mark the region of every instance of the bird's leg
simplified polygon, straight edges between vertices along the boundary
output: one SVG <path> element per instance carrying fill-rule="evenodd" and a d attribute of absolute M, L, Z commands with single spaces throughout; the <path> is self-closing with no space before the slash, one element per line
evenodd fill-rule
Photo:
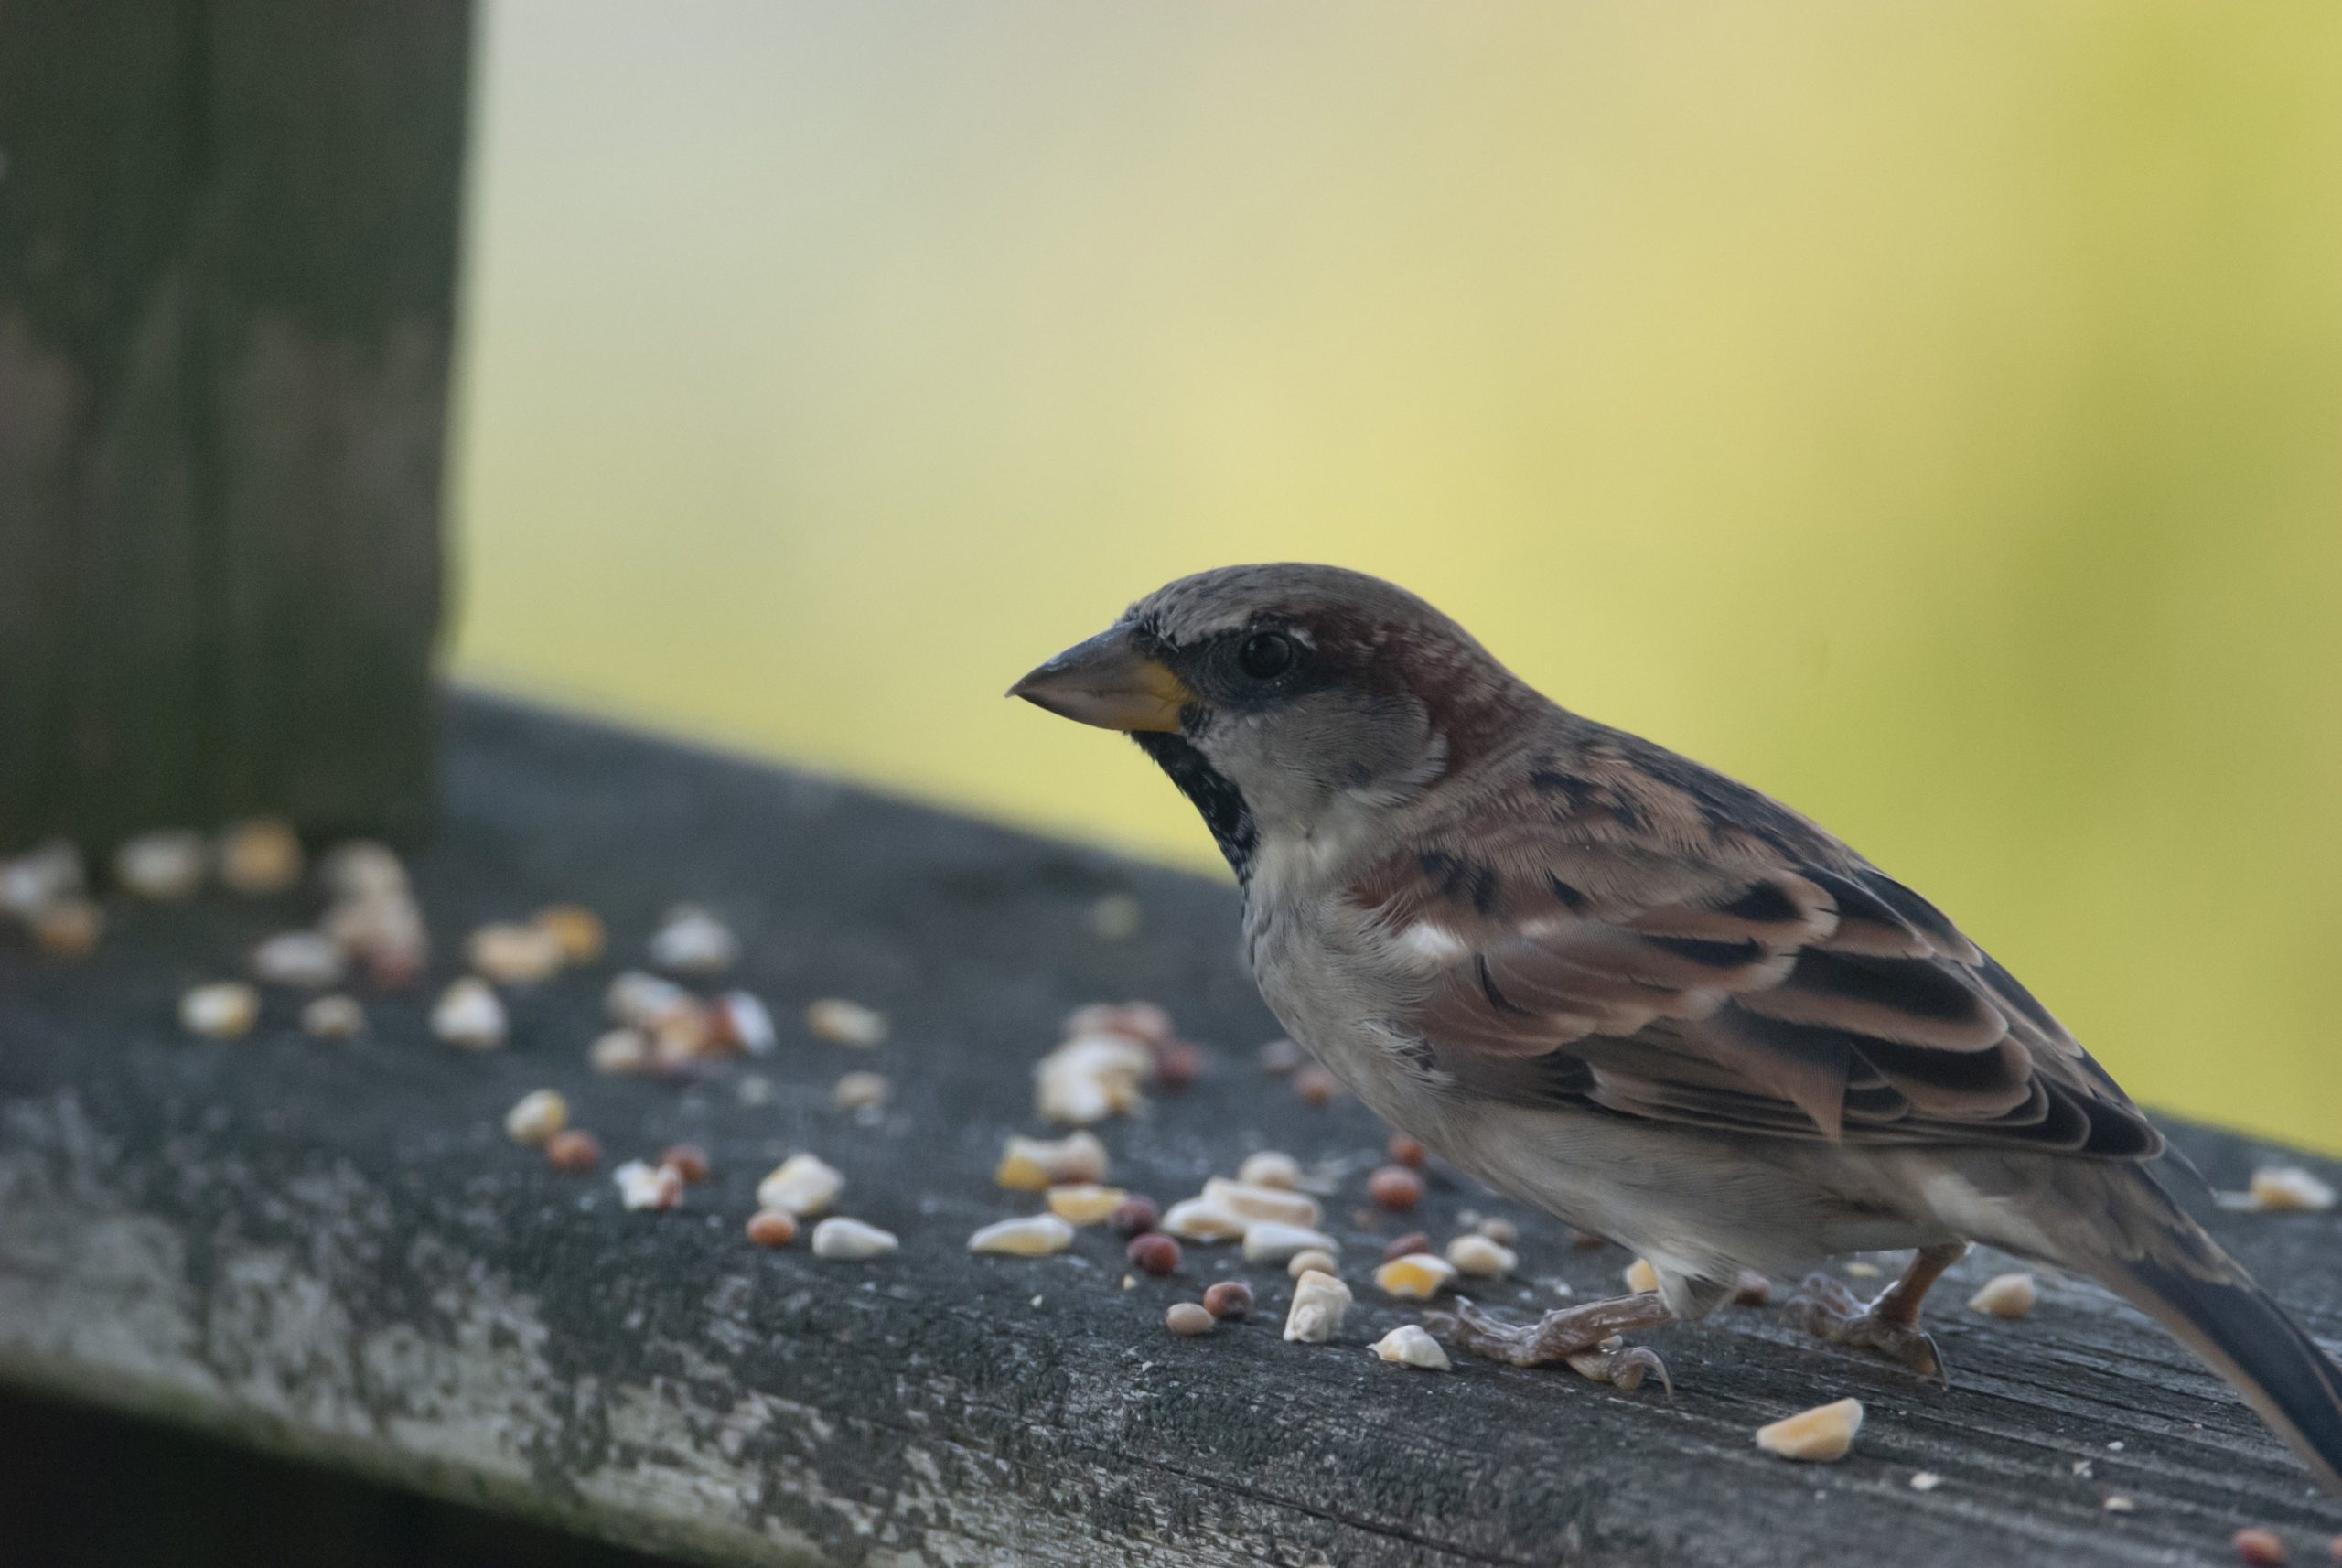
<path fill-rule="evenodd" d="M 1876 1351 L 1924 1376 L 1947 1380 L 1941 1358 L 1931 1337 L 1918 1327 L 1920 1302 L 1938 1278 L 1968 1251 L 1967 1242 L 1951 1242 L 1919 1250 L 1903 1273 L 1866 1306 L 1834 1276 L 1816 1273 L 1806 1279 L 1799 1294 L 1786 1305 L 1791 1319 L 1811 1334 L 1839 1343 Z"/>
<path fill-rule="evenodd" d="M 1497 1319 L 1466 1299 L 1458 1298 L 1453 1313 L 1432 1313 L 1425 1321 L 1433 1332 L 1461 1349 L 1522 1367 L 1564 1361 L 1584 1377 L 1632 1391 L 1649 1372 L 1657 1374 L 1671 1394 L 1671 1381 L 1660 1359 L 1647 1348 L 1624 1346 L 1617 1336 L 1672 1321 L 1672 1315 L 1658 1293 L 1639 1294 L 1549 1311 L 1534 1325 L 1511 1325 Z"/>

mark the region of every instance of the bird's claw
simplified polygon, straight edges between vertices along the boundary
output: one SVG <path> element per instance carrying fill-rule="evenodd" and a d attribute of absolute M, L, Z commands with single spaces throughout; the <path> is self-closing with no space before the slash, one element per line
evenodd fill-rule
<path fill-rule="evenodd" d="M 1628 1346 L 1617 1337 L 1620 1328 L 1648 1326 L 1667 1319 L 1656 1298 L 1638 1296 L 1551 1310 L 1534 1324 L 1516 1325 L 1497 1318 L 1466 1298 L 1456 1298 L 1453 1311 L 1427 1315 L 1426 1325 L 1434 1334 L 1460 1349 L 1523 1368 L 1563 1362 L 1585 1378 L 1632 1392 L 1653 1372 L 1671 1396 L 1672 1383 L 1661 1358 L 1647 1348 Z"/>
<path fill-rule="evenodd" d="M 1615 1337 L 1594 1349 L 1563 1358 L 1574 1370 L 1590 1380 L 1613 1386 L 1627 1393 L 1638 1390 L 1647 1375 L 1657 1375 L 1668 1397 L 1672 1398 L 1672 1382 L 1662 1359 L 1648 1347 L 1629 1346 Z"/>
<path fill-rule="evenodd" d="M 1912 1323 L 1881 1314 L 1875 1304 L 1864 1304 L 1842 1282 L 1829 1274 L 1814 1273 L 1805 1279 L 1799 1293 L 1784 1305 L 1789 1320 L 1817 1337 L 1883 1356 L 1924 1378 L 1948 1385 L 1948 1373 L 1933 1338 Z"/>

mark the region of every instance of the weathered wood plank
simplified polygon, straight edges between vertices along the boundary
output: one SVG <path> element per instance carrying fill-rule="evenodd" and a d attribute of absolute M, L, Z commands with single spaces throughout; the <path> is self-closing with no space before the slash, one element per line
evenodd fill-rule
<path fill-rule="evenodd" d="M 1186 1292 L 1224 1271 L 1255 1281 L 1260 1320 L 1188 1342 L 1161 1330 L 1170 1285 L 1120 1289 L 1119 1248 L 1092 1234 L 1056 1260 L 972 1259 L 967 1232 L 1023 1205 L 987 1180 L 1004 1133 L 1029 1126 L 1027 1068 L 1069 1005 L 1103 996 L 1156 997 L 1219 1053 L 1198 1088 L 1104 1131 L 1121 1178 L 1168 1198 L 1261 1145 L 1310 1158 L 1372 1156 L 1381 1133 L 1357 1106 L 1309 1112 L 1252 1065 L 1271 1024 L 1234 964 L 1230 891 L 799 778 L 469 699 L 455 708 L 445 822 L 418 880 L 443 937 L 558 897 L 596 904 L 629 951 L 673 898 L 713 902 L 748 939 L 742 979 L 784 1014 L 816 994 L 856 995 L 890 1012 L 896 1036 L 874 1056 L 790 1038 L 767 1066 L 774 1102 L 742 1104 L 731 1072 L 690 1088 L 591 1077 L 580 1058 L 599 1023 L 598 985 L 566 981 L 519 999 L 514 1046 L 481 1058 L 429 1043 L 419 997 L 384 1002 L 371 1039 L 330 1048 L 292 1036 L 282 1001 L 254 1040 L 194 1045 L 169 1025 L 172 995 L 291 911 L 247 905 L 127 910 L 102 963 L 56 969 L 0 947 L 0 1373 L 619 1539 L 719 1562 L 1103 1564 L 2215 1563 L 2248 1521 L 2322 1544 L 2342 1517 L 2233 1398 L 2137 1316 L 2089 1286 L 2052 1283 L 2031 1319 L 2003 1325 L 1958 1309 L 1983 1258 L 1951 1281 L 1938 1330 L 1956 1380 L 1949 1392 L 1790 1333 L 1767 1311 L 1653 1336 L 1679 1381 L 1673 1400 L 1477 1363 L 1441 1378 L 1382 1367 L 1362 1347 L 1408 1315 L 1365 1288 L 1340 1345 L 1307 1349 L 1280 1341 L 1284 1276 L 1192 1248 Z M 521 1091 L 560 1086 L 616 1161 L 687 1137 L 714 1153 L 717 1175 L 679 1216 L 620 1215 L 607 1179 L 558 1178 L 500 1138 L 496 1120 Z M 794 1147 L 818 1149 L 848 1175 L 846 1208 L 903 1234 L 902 1256 L 865 1267 L 752 1251 L 738 1237 L 758 1176 Z M 2342 1327 L 2342 1220 L 2221 1216 L 2222 1237 L 2329 1343 Z M 1748 1434 L 1764 1419 L 1847 1393 L 1871 1407 L 1858 1452 L 1839 1466 L 1799 1468 L 1758 1455 Z M 1552 1225 L 1517 1211 L 1527 1273 L 1609 1291 L 1625 1258 L 1571 1251 Z M 877 1066 L 898 1088 L 881 1123 L 861 1128 L 828 1095 L 842 1070 Z M 1087 903 L 1127 887 L 1146 906 L 1146 934 L 1115 944 L 1088 932 Z M 2254 1155 L 2243 1141 L 2183 1126 L 2175 1135 L 2221 1184 L 2240 1182 Z M 1436 1234 L 1483 1197 L 1439 1178 L 1422 1216 Z M 1361 1264 L 1388 1230 L 1331 1215 Z"/>

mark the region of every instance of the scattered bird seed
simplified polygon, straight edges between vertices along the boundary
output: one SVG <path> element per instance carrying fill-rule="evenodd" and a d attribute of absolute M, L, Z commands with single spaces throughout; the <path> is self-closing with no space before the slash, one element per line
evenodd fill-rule
<path fill-rule="evenodd" d="M 967 1248 L 971 1252 L 1021 1256 L 1043 1256 L 1066 1251 L 1074 1240 L 1074 1227 L 1055 1214 L 1044 1214 L 1007 1219 L 978 1229 L 970 1238 Z"/>
<path fill-rule="evenodd" d="M 1331 1252 L 1324 1250 L 1311 1249 L 1297 1253 L 1286 1262 L 1288 1276 L 1297 1280 L 1306 1273 L 1314 1272 L 1335 1275 L 1338 1273 L 1338 1262 Z"/>
<path fill-rule="evenodd" d="M 712 1166 L 706 1150 L 698 1145 L 690 1144 L 679 1144 L 669 1148 L 661 1155 L 658 1164 L 663 1168 L 673 1168 L 686 1185 L 699 1186 L 707 1179 Z"/>
<path fill-rule="evenodd" d="M 1856 1260 L 1843 1263 L 1843 1271 L 1848 1276 L 1857 1278 L 1876 1278 L 1882 1272 L 1878 1266 L 1864 1261 Z"/>
<path fill-rule="evenodd" d="M 1278 1151 L 1259 1151 L 1246 1157 L 1240 1167 L 1238 1180 L 1243 1184 L 1290 1190 L 1298 1189 L 1301 1177 L 1300 1164 L 1292 1156 Z"/>
<path fill-rule="evenodd" d="M 612 1175 L 619 1192 L 622 1204 L 627 1210 L 668 1210 L 681 1207 L 685 1184 L 680 1173 L 670 1166 L 653 1166 L 638 1159 L 620 1165 Z"/>
<path fill-rule="evenodd" d="M 564 965 L 574 967 L 596 963 L 603 957 L 607 944 L 607 932 L 601 918 L 591 909 L 576 905 L 557 905 L 539 909 L 532 921 L 552 940 Z"/>
<path fill-rule="evenodd" d="M 1218 1322 L 1215 1316 L 1204 1306 L 1193 1302 L 1178 1302 L 1166 1308 L 1166 1324 L 1171 1333 L 1183 1337 L 1196 1337 L 1209 1333 Z"/>
<path fill-rule="evenodd" d="M 483 926 L 472 932 L 467 942 L 467 959 L 469 965 L 486 978 L 500 984 L 528 984 L 541 983 L 557 973 L 563 966 L 563 952 L 555 936 L 541 925 L 500 921 Z"/>
<path fill-rule="evenodd" d="M 1110 1226 L 1119 1233 L 1128 1236 L 1143 1234 L 1155 1229 L 1159 1219 L 1159 1209 L 1154 1199 L 1144 1195 L 1130 1195 L 1114 1209 L 1109 1219 Z"/>
<path fill-rule="evenodd" d="M 1125 893 L 1105 895 L 1090 905 L 1087 918 L 1091 931 L 1101 940 L 1112 941 L 1126 941 L 1137 936 L 1143 921 L 1143 908 L 1137 897 Z"/>
<path fill-rule="evenodd" d="M 64 839 L 52 839 L 13 859 L 0 862 L 0 912 L 25 920 L 34 919 L 45 909 L 59 901 L 81 896 L 87 888 L 83 864 L 78 848 Z"/>
<path fill-rule="evenodd" d="M 1154 1277 L 1166 1277 L 1178 1269 L 1181 1262 L 1181 1250 L 1176 1240 L 1162 1232 L 1147 1232 L 1133 1238 L 1126 1248 L 1126 1258 L 1139 1272 Z"/>
<path fill-rule="evenodd" d="M 2030 1312 L 2038 1300 L 2035 1278 L 2028 1273 L 2017 1272 L 1998 1275 L 1985 1283 L 1971 1298 L 1968 1304 L 1971 1308 L 2004 1319 L 2022 1318 Z"/>
<path fill-rule="evenodd" d="M 1179 1092 L 1190 1088 L 1202 1075 L 1204 1065 L 1203 1052 L 1200 1047 L 1189 1042 L 1175 1041 L 1156 1050 L 1154 1064 L 1154 1080 L 1157 1087 L 1167 1092 Z"/>
<path fill-rule="evenodd" d="M 1518 1268 L 1519 1259 L 1517 1253 L 1483 1234 L 1473 1233 L 1454 1238 L 1445 1250 L 1445 1259 L 1461 1273 L 1482 1278 L 1500 1278 L 1511 1273 Z"/>
<path fill-rule="evenodd" d="M 769 1248 L 785 1248 L 793 1240 L 797 1229 L 796 1219 L 786 1210 L 761 1209 L 751 1217 L 747 1225 L 747 1237 L 756 1245 Z"/>
<path fill-rule="evenodd" d="M 327 911 L 320 929 L 350 957 L 362 964 L 373 983 L 387 989 L 401 989 L 421 979 L 429 960 L 430 941 L 419 905 L 402 888 L 339 899 Z"/>
<path fill-rule="evenodd" d="M 504 1044 L 509 1031 L 509 1021 L 502 1004 L 486 982 L 467 975 L 450 985 L 435 1005 L 430 1017 L 433 1033 L 446 1043 L 475 1051 L 492 1049 Z"/>
<path fill-rule="evenodd" d="M 395 853 L 381 843 L 368 840 L 349 840 L 339 844 L 327 854 L 319 867 L 320 878 L 329 895 L 338 900 L 356 900 L 392 895 L 406 896 L 410 886 L 403 865 Z"/>
<path fill-rule="evenodd" d="M 543 1147 L 567 1124 L 567 1106 L 563 1095 L 547 1088 L 527 1093 L 508 1111 L 503 1122 L 508 1136 L 513 1143 L 528 1147 Z"/>
<path fill-rule="evenodd" d="M 221 832 L 216 848 L 220 882 L 231 891 L 246 896 L 273 895 L 289 890 L 298 885 L 304 870 L 304 856 L 299 838 L 289 823 L 278 818 L 258 818 L 233 824 Z"/>
<path fill-rule="evenodd" d="M 1155 1069 L 1154 1048 L 1131 1034 L 1101 1031 L 1069 1038 L 1036 1064 L 1036 1112 L 1044 1119 L 1058 1124 L 1087 1125 L 1136 1109 L 1141 1102 L 1140 1085 Z"/>
<path fill-rule="evenodd" d="M 1655 1292 L 1659 1289 L 1659 1278 L 1653 1266 L 1646 1260 L 1638 1257 L 1632 1262 L 1624 1272 L 1623 1278 L 1630 1292 L 1640 1294 Z"/>
<path fill-rule="evenodd" d="M 1340 1086 L 1330 1071 L 1315 1062 L 1303 1065 L 1293 1074 L 1292 1080 L 1295 1093 L 1309 1106 L 1321 1109 L 1331 1104 L 1339 1092 Z"/>
<path fill-rule="evenodd" d="M 1159 1219 L 1160 1230 L 1174 1237 L 1195 1241 L 1220 1241 L 1241 1239 L 1251 1222 L 1202 1198 L 1191 1198 L 1176 1204 Z"/>
<path fill-rule="evenodd" d="M 1864 1408 L 1860 1402 L 1850 1398 L 1805 1411 L 1759 1428 L 1755 1435 L 1756 1444 L 1765 1451 L 1789 1459 L 1810 1462 L 1832 1462 L 1848 1453 L 1863 1422 Z"/>
<path fill-rule="evenodd" d="M 778 1031 L 770 1012 L 760 999 L 749 992 L 736 990 L 718 997 L 707 1009 L 711 1042 L 723 1049 L 738 1051 L 754 1056 L 767 1055 L 778 1047 Z"/>
<path fill-rule="evenodd" d="M 1452 1370 L 1452 1363 L 1445 1350 L 1427 1330 L 1416 1324 L 1406 1324 L 1391 1330 L 1372 1347 L 1373 1352 L 1384 1361 L 1407 1367 L 1437 1371 Z"/>
<path fill-rule="evenodd" d="M 104 917 L 99 905 L 80 896 L 63 896 L 48 902 L 29 917 L 32 934 L 38 950 L 51 958 L 76 960 L 86 958 L 97 949 L 103 933 Z"/>
<path fill-rule="evenodd" d="M 124 842 L 116 852 L 113 865 L 114 880 L 124 890 L 137 897 L 160 901 L 175 901 L 190 897 L 200 887 L 207 870 L 208 848 L 201 835 L 188 831 L 163 831 L 140 835 Z"/>
<path fill-rule="evenodd" d="M 605 999 L 613 1020 L 648 1033 L 678 1017 L 696 1012 L 699 1004 L 691 994 L 671 982 L 639 971 L 625 971 L 613 978 Z"/>
<path fill-rule="evenodd" d="M 1243 1255 L 1249 1262 L 1285 1262 L 1296 1254 L 1305 1251 L 1337 1252 L 1339 1243 L 1333 1237 L 1312 1228 L 1274 1221 L 1252 1222 L 1243 1232 Z"/>
<path fill-rule="evenodd" d="M 2288 1551 L 2281 1538 L 2272 1531 L 2262 1528 L 2240 1529 L 2231 1538 L 2231 1545 L 2240 1562 L 2260 1568 L 2274 1568 L 2288 1562 Z"/>
<path fill-rule="evenodd" d="M 1313 1270 L 1299 1276 L 1282 1336 L 1288 1342 L 1327 1343 L 1338 1330 L 1352 1296 L 1348 1287 L 1332 1274 Z"/>
<path fill-rule="evenodd" d="M 843 1075 L 833 1088 L 833 1099 L 840 1107 L 855 1110 L 882 1108 L 886 1102 L 891 1091 L 890 1080 L 882 1074 L 867 1071 L 854 1071 Z"/>
<path fill-rule="evenodd" d="M 898 1250 L 899 1242 L 895 1234 L 852 1218 L 835 1217 L 823 1219 L 814 1228 L 811 1246 L 815 1256 L 829 1260 L 861 1261 L 890 1254 Z"/>
<path fill-rule="evenodd" d="M 2337 1198 L 2334 1187 L 2308 1171 L 2296 1167 L 2262 1167 L 2253 1172 L 2247 1195 L 2252 1208 L 2270 1212 L 2322 1212 L 2333 1208 Z"/>
<path fill-rule="evenodd" d="M 1432 1239 L 1426 1231 L 1417 1230 L 1402 1234 L 1391 1240 L 1383 1249 L 1382 1261 L 1387 1262 L 1419 1253 L 1427 1253 L 1433 1251 Z"/>
<path fill-rule="evenodd" d="M 1376 1285 L 1386 1294 L 1402 1298 L 1421 1300 L 1431 1298 L 1453 1281 L 1457 1271 L 1445 1260 L 1431 1253 L 1416 1253 L 1383 1263 L 1372 1274 Z"/>
<path fill-rule="evenodd" d="M 589 1066 L 598 1073 L 618 1076 L 636 1075 L 650 1071 L 654 1064 L 651 1041 L 640 1032 L 631 1027 L 622 1027 L 604 1033 L 592 1043 L 587 1051 Z"/>
<path fill-rule="evenodd" d="M 799 1153 L 787 1159 L 760 1182 L 756 1192 L 760 1208 L 786 1209 L 802 1219 L 820 1215 L 833 1204 L 843 1190 L 843 1179 L 841 1174 L 811 1153 Z"/>
<path fill-rule="evenodd" d="M 1390 1165 L 1376 1168 L 1368 1180 L 1368 1196 L 1378 1207 L 1393 1211 L 1411 1210 L 1424 1196 L 1424 1184 L 1422 1176 L 1410 1167 L 1397 1165 Z"/>
<path fill-rule="evenodd" d="M 545 1150 L 549 1164 L 557 1171 L 566 1174 L 583 1174 L 591 1172 L 597 1166 L 601 1153 L 598 1140 L 590 1132 L 570 1129 L 557 1133 L 547 1142 Z"/>
<path fill-rule="evenodd" d="M 250 954 L 249 966 L 255 978 L 264 983 L 305 989 L 325 989 L 339 984 L 346 976 L 347 961 L 341 947 L 319 930 L 295 930 L 277 934 L 259 943 Z"/>
<path fill-rule="evenodd" d="M 1428 1155 L 1424 1146 L 1415 1139 L 1404 1133 L 1393 1133 L 1388 1141 L 1387 1155 L 1392 1163 L 1412 1168 L 1420 1168 L 1426 1163 Z"/>
<path fill-rule="evenodd" d="M 1929 1492 L 1942 1486 L 1943 1477 L 1933 1472 L 1920 1471 L 1913 1474 L 1909 1478 L 1908 1484 L 1912 1489 L 1922 1492 Z"/>
<path fill-rule="evenodd" d="M 1061 1031 L 1068 1040 L 1100 1033 L 1120 1035 L 1154 1048 L 1168 1044 L 1174 1037 L 1173 1022 L 1166 1010 L 1153 1003 L 1129 1002 L 1118 1004 L 1096 1003 L 1075 1009 L 1065 1020 Z"/>
<path fill-rule="evenodd" d="M 1207 1179 L 1199 1200 L 1242 1219 L 1269 1220 L 1287 1224 L 1315 1227 L 1321 1223 L 1322 1208 L 1315 1197 L 1301 1192 L 1262 1186 L 1214 1176 Z"/>
<path fill-rule="evenodd" d="M 1248 1282 L 1231 1279 L 1216 1282 L 1206 1290 L 1203 1299 L 1203 1306 L 1215 1319 L 1241 1320 L 1249 1316 L 1254 1304 L 1253 1293 Z"/>
<path fill-rule="evenodd" d="M 1477 1221 L 1474 1228 L 1477 1233 L 1504 1247 L 1515 1247 L 1518 1242 L 1518 1228 L 1512 1221 L 1501 1217 L 1488 1217 Z"/>
<path fill-rule="evenodd" d="M 669 911 L 649 942 L 649 957 L 653 967 L 671 972 L 700 976 L 714 975 L 729 969 L 736 960 L 739 943 L 731 930 L 708 910 L 694 905 L 679 905 Z"/>
<path fill-rule="evenodd" d="M 306 1004 L 301 1015 L 301 1026 L 311 1037 L 320 1039 L 347 1039 L 363 1032 L 366 1021 L 363 1008 L 355 999 L 345 994 L 336 993 L 315 998 Z"/>
<path fill-rule="evenodd" d="M 1090 1184 L 1069 1184 L 1052 1187 L 1047 1190 L 1046 1201 L 1050 1213 L 1075 1227 L 1087 1227 L 1103 1222 L 1114 1217 L 1128 1198 L 1122 1189 Z"/>
<path fill-rule="evenodd" d="M 1041 1191 L 1051 1186 L 1068 1183 L 1101 1183 L 1105 1177 L 1108 1162 L 1104 1144 L 1093 1134 L 1082 1130 L 1055 1141 L 1009 1136 L 994 1176 L 996 1184 L 1011 1190 Z"/>
<path fill-rule="evenodd" d="M 2136 1511 L 2137 1506 L 2134 1499 L 2125 1495 L 2111 1494 L 2102 1500 L 2101 1509 L 2105 1511 L 2114 1513 L 2131 1513 Z"/>
<path fill-rule="evenodd" d="M 830 1043 L 866 1048 L 882 1045 L 888 1036 L 886 1016 L 873 1009 L 845 999 L 830 998 L 814 1001 L 806 1010 L 806 1026 L 815 1038 Z"/>
<path fill-rule="evenodd" d="M 182 994 L 177 1011 L 181 1026 L 190 1032 L 214 1038 L 240 1037 L 249 1032 L 257 1020 L 260 999 L 255 988 L 242 983 L 228 982 L 199 985 Z"/>
<path fill-rule="evenodd" d="M 1258 1061 L 1262 1070 L 1273 1076 L 1288 1076 L 1305 1065 L 1307 1058 L 1302 1047 L 1289 1038 L 1281 1037 L 1268 1042 L 1259 1049 Z"/>

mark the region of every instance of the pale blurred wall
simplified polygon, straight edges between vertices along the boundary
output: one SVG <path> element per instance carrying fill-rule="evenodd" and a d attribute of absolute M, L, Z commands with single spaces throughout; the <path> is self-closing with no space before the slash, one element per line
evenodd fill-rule
<path fill-rule="evenodd" d="M 2317 4 L 1323 4 L 662 5 L 510 0 L 489 6 L 470 258 L 467 411 L 462 440 L 463 672 L 1202 866 L 1215 857 L 1190 811 L 1129 746 L 1001 700 L 1009 680 L 1172 575 L 1237 559 L 1326 558 L 1392 575 L 1433 597 L 1560 700 L 1666 741 L 1791 800 L 1946 906 L 2018 969 L 2146 1101 L 2342 1148 L 2332 980 L 2342 965 L 2342 7 Z"/>

